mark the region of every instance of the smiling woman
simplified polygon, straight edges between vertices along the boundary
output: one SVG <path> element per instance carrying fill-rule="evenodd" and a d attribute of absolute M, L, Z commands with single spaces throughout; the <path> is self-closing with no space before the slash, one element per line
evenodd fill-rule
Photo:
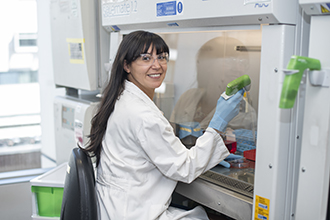
<path fill-rule="evenodd" d="M 221 137 L 215 129 L 208 127 L 193 147 L 189 149 L 177 138 L 170 123 L 153 101 L 155 89 L 160 87 L 166 75 L 169 52 L 169 47 L 159 35 L 143 31 L 135 31 L 125 36 L 119 47 L 112 67 L 110 80 L 103 93 L 99 108 L 92 120 L 92 125 L 90 135 L 90 141 L 83 150 L 96 157 L 97 173 L 96 188 L 101 219 L 143 219 L 150 220 L 159 219 L 168 220 L 172 219 L 209 220 L 207 214 L 202 206 L 198 206 L 188 211 L 171 206 L 172 195 L 178 182 L 190 183 L 205 171 L 212 168 L 229 155 L 228 151 Z M 234 116 L 242 96 L 239 94 L 230 100 L 234 102 L 227 102 L 219 101 L 226 111 L 219 110 L 215 114 L 227 115 L 225 112 L 233 112 Z M 214 123 L 220 126 L 217 119 Z"/>

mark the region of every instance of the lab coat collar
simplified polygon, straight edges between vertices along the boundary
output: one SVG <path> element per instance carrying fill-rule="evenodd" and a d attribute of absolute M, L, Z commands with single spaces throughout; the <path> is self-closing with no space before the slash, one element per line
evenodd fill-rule
<path fill-rule="evenodd" d="M 136 96 L 141 99 L 149 106 L 154 109 L 158 111 L 160 111 L 159 109 L 151 99 L 139 88 L 133 83 L 127 80 L 125 82 L 125 90 L 130 93 Z"/>

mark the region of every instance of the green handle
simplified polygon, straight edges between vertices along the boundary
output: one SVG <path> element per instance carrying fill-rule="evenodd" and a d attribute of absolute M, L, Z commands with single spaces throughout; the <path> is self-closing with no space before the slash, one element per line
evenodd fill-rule
<path fill-rule="evenodd" d="M 227 96 L 229 96 L 233 95 L 239 91 L 241 89 L 245 87 L 246 87 L 251 84 L 251 80 L 249 76 L 248 75 L 244 75 L 240 77 L 239 77 L 227 84 L 226 90 L 225 92 Z"/>
<path fill-rule="evenodd" d="M 320 61 L 316 59 L 300 56 L 294 56 L 296 55 L 292 56 L 287 66 L 288 71 L 289 70 L 297 70 L 298 72 L 290 75 L 286 75 L 284 79 L 281 95 L 279 107 L 283 109 L 288 109 L 293 107 L 294 105 L 298 90 L 301 82 L 302 76 L 304 72 L 306 69 L 315 70 L 320 70 L 321 68 Z"/>

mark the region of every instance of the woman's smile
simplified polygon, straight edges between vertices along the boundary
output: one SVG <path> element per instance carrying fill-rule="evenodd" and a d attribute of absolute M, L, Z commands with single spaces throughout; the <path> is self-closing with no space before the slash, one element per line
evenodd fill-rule
<path fill-rule="evenodd" d="M 149 77 L 157 79 L 161 76 L 161 73 L 157 73 L 153 74 L 148 74 Z"/>

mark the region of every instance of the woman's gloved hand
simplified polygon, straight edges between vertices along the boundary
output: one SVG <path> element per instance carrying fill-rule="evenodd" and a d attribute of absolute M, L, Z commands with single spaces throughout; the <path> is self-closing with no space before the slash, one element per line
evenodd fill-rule
<path fill-rule="evenodd" d="M 243 157 L 243 156 L 232 154 L 231 154 L 227 156 L 224 160 L 219 163 L 219 165 L 222 165 L 223 167 L 230 168 L 230 166 L 231 166 L 229 162 L 232 161 L 240 159 L 244 158 Z"/>
<path fill-rule="evenodd" d="M 239 111 L 239 104 L 243 97 L 244 91 L 245 90 L 241 89 L 234 95 L 227 100 L 225 100 L 221 95 L 217 102 L 216 110 L 209 124 L 209 127 L 213 128 L 221 132 L 224 132 L 228 123 L 236 116 L 238 115 Z"/>

